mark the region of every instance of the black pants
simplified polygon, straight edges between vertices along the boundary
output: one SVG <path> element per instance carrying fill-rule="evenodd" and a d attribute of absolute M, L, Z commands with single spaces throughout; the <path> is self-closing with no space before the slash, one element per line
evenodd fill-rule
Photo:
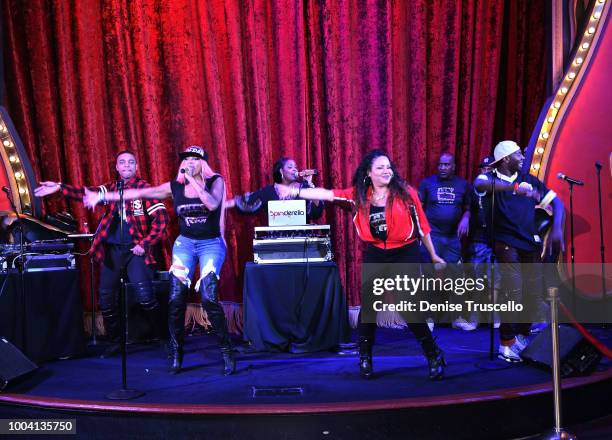
<path fill-rule="evenodd" d="M 543 269 L 538 251 L 531 252 L 518 249 L 501 242 L 497 242 L 495 248 L 497 261 L 500 265 L 501 277 L 501 293 L 506 300 L 525 304 L 529 310 L 533 310 L 534 304 L 539 303 L 543 290 Z M 531 322 L 525 322 L 526 315 L 522 317 L 522 323 L 518 323 L 517 312 L 501 312 L 500 338 L 502 342 L 512 341 L 517 334 L 529 335 Z"/>
<path fill-rule="evenodd" d="M 120 284 L 121 268 L 125 267 L 128 280 L 132 283 L 151 286 L 147 289 L 136 289 L 138 296 L 137 301 L 141 304 L 153 304 L 157 302 L 152 286 L 152 282 L 154 274 L 153 269 L 145 263 L 145 257 L 134 255 L 130 250 L 134 245 L 107 245 L 105 251 L 105 258 L 101 267 L 100 280 L 100 309 L 105 310 L 116 309 L 118 302 L 118 296 Z"/>
<path fill-rule="evenodd" d="M 421 260 L 418 242 L 414 242 L 403 247 L 391 249 L 381 249 L 369 244 L 363 255 L 363 263 L 367 264 L 372 263 L 398 263 L 419 264 Z M 426 323 L 415 323 L 407 322 L 408 327 L 417 339 L 431 338 L 431 332 Z M 372 340 L 374 339 L 376 323 L 362 323 L 360 318 L 359 320 L 358 331 L 360 339 L 365 338 Z"/>

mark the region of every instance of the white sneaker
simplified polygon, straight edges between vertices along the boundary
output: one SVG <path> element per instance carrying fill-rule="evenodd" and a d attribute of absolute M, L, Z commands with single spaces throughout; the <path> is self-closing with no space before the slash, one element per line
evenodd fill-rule
<path fill-rule="evenodd" d="M 507 362 L 512 363 L 518 363 L 522 362 L 522 358 L 520 356 L 520 350 L 515 341 L 515 343 L 512 346 L 499 345 L 498 354 L 498 358 Z"/>
<path fill-rule="evenodd" d="M 469 322 L 464 319 L 465 318 L 460 317 L 456 319 L 455 319 L 452 324 L 452 328 L 457 329 L 459 329 L 465 331 L 472 331 L 476 329 L 477 328 L 477 324 L 475 323 Z"/>
<path fill-rule="evenodd" d="M 428 326 L 430 331 L 433 332 L 435 325 L 435 324 L 432 318 L 428 318 L 427 317 L 426 322 Z"/>

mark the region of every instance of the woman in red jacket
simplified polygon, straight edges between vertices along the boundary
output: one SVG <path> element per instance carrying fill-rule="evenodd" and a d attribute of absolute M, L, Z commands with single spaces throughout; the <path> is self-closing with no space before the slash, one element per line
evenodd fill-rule
<path fill-rule="evenodd" d="M 430 228 L 421 205 L 416 191 L 400 177 L 385 151 L 381 150 L 372 150 L 364 157 L 354 175 L 351 188 L 330 190 L 322 188 L 301 189 L 289 187 L 282 188 L 286 193 L 308 200 L 346 200 L 355 204 L 356 212 L 353 220 L 359 236 L 367 245 L 363 257 L 363 263 L 420 263 L 418 235 L 435 263 L 445 263 L 436 253 L 430 237 Z M 437 346 L 427 325 L 423 322 L 415 323 L 408 322 L 408 326 L 420 343 L 428 360 L 430 380 L 443 379 L 445 362 L 442 351 Z M 359 327 L 359 363 L 361 376 L 369 378 L 373 375 L 372 360 L 372 348 L 376 324 L 363 322 L 360 315 Z"/>

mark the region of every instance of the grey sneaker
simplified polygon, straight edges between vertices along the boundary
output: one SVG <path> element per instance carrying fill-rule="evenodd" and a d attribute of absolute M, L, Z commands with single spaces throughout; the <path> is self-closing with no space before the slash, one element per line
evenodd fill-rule
<path fill-rule="evenodd" d="M 517 363 L 522 362 L 520 355 L 520 350 L 516 342 L 510 346 L 500 345 L 498 352 L 498 358 L 507 362 L 512 363 Z"/>

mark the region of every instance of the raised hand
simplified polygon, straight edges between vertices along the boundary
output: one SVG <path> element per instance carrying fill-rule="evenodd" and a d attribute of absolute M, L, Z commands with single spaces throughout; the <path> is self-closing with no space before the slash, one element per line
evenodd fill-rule
<path fill-rule="evenodd" d="M 44 197 L 51 194 L 55 193 L 61 189 L 61 185 L 57 182 L 48 181 L 40 182 L 40 186 L 34 189 L 34 193 L 36 197 Z"/>

